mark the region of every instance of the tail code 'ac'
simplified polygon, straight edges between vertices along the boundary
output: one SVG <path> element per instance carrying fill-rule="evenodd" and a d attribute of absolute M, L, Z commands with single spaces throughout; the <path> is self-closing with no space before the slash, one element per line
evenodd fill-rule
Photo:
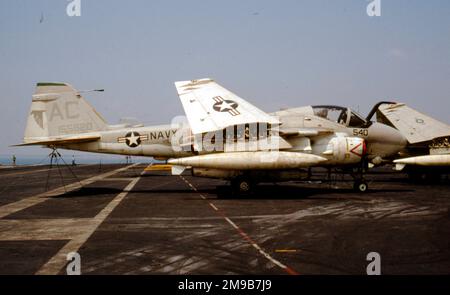
<path fill-rule="evenodd" d="M 67 83 L 38 83 L 34 94 L 32 97 L 32 102 L 25 131 L 24 142 L 32 142 L 50 138 L 72 135 L 77 135 L 90 132 L 106 130 L 108 126 L 106 122 L 85 99 L 81 96 L 77 90 Z"/>

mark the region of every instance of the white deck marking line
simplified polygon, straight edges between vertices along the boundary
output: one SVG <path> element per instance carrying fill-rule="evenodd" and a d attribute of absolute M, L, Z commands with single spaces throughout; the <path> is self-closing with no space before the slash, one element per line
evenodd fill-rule
<path fill-rule="evenodd" d="M 0 219 L 0 226 L 2 230 L 0 232 L 0 241 L 22 241 L 45 240 L 69 240 L 81 235 L 87 230 L 88 230 L 92 222 L 91 218 L 66 218 L 62 219 L 59 218 L 55 219 Z"/>
<path fill-rule="evenodd" d="M 6 216 L 38 204 L 47 200 L 51 197 L 53 197 L 67 193 L 75 190 L 92 183 L 108 177 L 120 172 L 124 171 L 135 166 L 139 164 L 137 163 L 98 175 L 92 177 L 84 180 L 77 181 L 71 184 L 64 186 L 59 187 L 50 191 L 39 194 L 34 196 L 28 197 L 16 202 L 10 203 L 0 207 L 0 219 Z"/>
<path fill-rule="evenodd" d="M 237 230 L 240 235 L 253 247 L 263 256 L 268 260 L 285 271 L 289 274 L 294 275 L 299 275 L 296 271 L 289 267 L 285 265 L 271 256 L 271 255 L 266 252 L 254 241 L 238 226 L 229 218 L 222 213 L 220 209 L 213 205 L 212 203 L 208 202 L 211 207 L 215 208 L 216 212 L 226 220 L 233 228 Z M 187 181 L 184 177 L 180 175 L 181 179 L 182 178 L 186 183 Z"/>
<path fill-rule="evenodd" d="M 4 173 L 6 174 L 0 173 L 0 176 L 12 176 L 21 175 L 32 174 L 34 173 L 47 171 L 56 168 L 46 168 L 42 169 L 27 171 L 18 172 L 8 173 Z M 85 167 L 97 165 L 98 164 L 86 164 L 79 167 Z"/>
<path fill-rule="evenodd" d="M 57 254 L 52 257 L 46 264 L 42 266 L 36 274 L 43 275 L 58 274 L 61 270 L 67 263 L 66 259 L 66 255 L 71 252 L 76 252 L 88 239 L 95 231 L 98 227 L 108 216 L 120 203 L 125 197 L 133 188 L 141 178 L 141 177 L 145 172 L 145 170 L 141 172 L 140 176 L 136 178 L 127 185 L 122 192 L 117 195 L 108 205 L 93 218 L 93 222 L 90 226 L 88 230 L 83 234 L 74 239 L 70 240 L 65 246 L 60 249 Z"/>
<path fill-rule="evenodd" d="M 129 182 L 136 178 L 137 177 L 122 177 L 124 178 L 118 177 L 111 177 L 107 178 L 98 180 L 104 182 L 109 181 L 113 182 L 120 181 L 125 181 Z"/>
<path fill-rule="evenodd" d="M 35 173 L 42 172 L 50 170 L 50 168 L 45 168 L 47 169 L 41 169 L 29 171 L 17 172 L 1 174 L 0 175 L 4 177 L 11 176 L 23 175 Z"/>
<path fill-rule="evenodd" d="M 224 217 L 227 222 L 233 227 L 238 230 L 239 230 L 239 227 L 231 220 L 227 217 Z"/>

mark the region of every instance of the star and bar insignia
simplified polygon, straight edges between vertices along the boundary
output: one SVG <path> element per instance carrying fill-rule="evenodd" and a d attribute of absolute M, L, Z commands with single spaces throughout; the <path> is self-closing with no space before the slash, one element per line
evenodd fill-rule
<path fill-rule="evenodd" d="M 232 100 L 225 100 L 220 96 L 216 96 L 212 98 L 215 102 L 213 106 L 213 109 L 218 112 L 228 112 L 230 115 L 235 116 L 239 115 L 240 113 L 237 109 L 238 105 L 239 104 Z"/>
<path fill-rule="evenodd" d="M 127 145 L 128 146 L 133 148 L 138 146 L 140 145 L 142 141 L 148 140 L 148 135 L 141 135 L 137 132 L 135 131 L 131 131 L 126 134 L 125 137 L 119 137 L 117 141 L 120 143 L 126 143 Z"/>

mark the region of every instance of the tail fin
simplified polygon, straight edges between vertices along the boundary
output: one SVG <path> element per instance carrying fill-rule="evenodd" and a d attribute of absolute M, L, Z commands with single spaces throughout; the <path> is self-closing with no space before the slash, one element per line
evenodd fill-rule
<path fill-rule="evenodd" d="M 64 83 L 38 83 L 34 94 L 32 98 L 31 108 L 29 114 L 24 137 L 24 142 L 30 142 L 55 137 L 76 134 L 81 134 L 96 131 L 107 130 L 107 123 L 83 97 L 71 85 Z"/>

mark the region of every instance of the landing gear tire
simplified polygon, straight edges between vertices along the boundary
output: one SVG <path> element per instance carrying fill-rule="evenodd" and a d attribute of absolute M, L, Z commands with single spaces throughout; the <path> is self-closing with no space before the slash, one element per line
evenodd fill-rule
<path fill-rule="evenodd" d="M 232 190 L 234 195 L 250 195 L 253 191 L 254 184 L 248 179 L 246 178 L 239 178 L 231 181 Z"/>
<path fill-rule="evenodd" d="M 364 181 L 362 180 L 358 180 L 354 182 L 354 187 L 353 187 L 355 191 L 363 193 L 367 192 L 368 188 L 368 184 Z"/>

